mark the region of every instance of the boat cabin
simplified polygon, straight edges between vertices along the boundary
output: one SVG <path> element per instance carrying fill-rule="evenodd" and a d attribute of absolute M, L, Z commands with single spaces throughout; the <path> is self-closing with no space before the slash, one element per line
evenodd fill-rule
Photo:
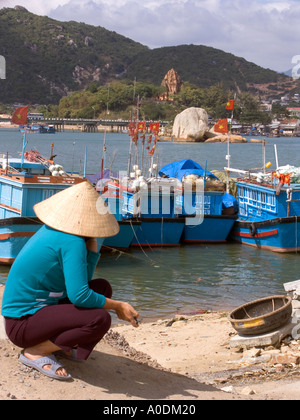
<path fill-rule="evenodd" d="M 35 217 L 33 206 L 37 203 L 50 197 L 54 194 L 64 189 L 68 186 L 82 182 L 82 178 L 75 176 L 53 176 L 47 168 L 41 163 L 18 159 L 0 158 L 0 219 L 5 219 L 13 217 L 19 217 L 23 216 Z"/>
<path fill-rule="evenodd" d="M 300 184 L 294 184 L 282 186 L 279 191 L 278 187 L 271 185 L 261 184 L 244 181 L 237 181 L 239 212 L 239 220 L 248 220 L 253 222 L 284 217 L 297 216 L 300 212 Z"/>
<path fill-rule="evenodd" d="M 24 159 L 22 164 L 22 158 L 8 158 L 4 157 L 0 159 L 0 170 L 4 171 L 8 173 L 18 172 L 23 175 L 45 175 L 50 176 L 51 174 L 49 170 L 46 166 L 41 163 L 28 161 L 29 160 Z"/>

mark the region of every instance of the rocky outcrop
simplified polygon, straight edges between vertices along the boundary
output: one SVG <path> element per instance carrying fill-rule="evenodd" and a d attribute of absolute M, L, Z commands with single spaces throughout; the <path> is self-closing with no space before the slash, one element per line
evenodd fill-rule
<path fill-rule="evenodd" d="M 218 136 L 208 138 L 205 142 L 208 143 L 213 143 L 220 142 L 224 143 L 228 142 L 228 136 L 226 135 L 216 135 Z M 239 135 L 229 135 L 229 139 L 230 143 L 246 143 L 247 141 L 247 139 Z"/>
<path fill-rule="evenodd" d="M 17 5 L 13 8 L 18 11 L 28 12 L 28 11 L 25 7 L 18 5 Z"/>
<path fill-rule="evenodd" d="M 84 68 L 78 65 L 74 68 L 73 72 L 73 76 L 74 80 L 79 84 L 77 85 L 83 86 L 85 85 L 87 81 L 94 81 L 98 82 L 100 81 L 103 70 L 101 68 L 97 67 L 90 67 Z"/>
<path fill-rule="evenodd" d="M 179 93 L 182 85 L 182 82 L 180 77 L 178 73 L 173 69 L 171 69 L 166 75 L 163 80 L 161 84 L 162 86 L 166 87 L 166 93 L 159 99 L 164 100 L 169 100 L 171 95 L 173 95 Z"/>
<path fill-rule="evenodd" d="M 88 36 L 86 36 L 84 42 L 87 47 L 95 45 L 94 44 L 94 42 L 92 38 Z"/>
<path fill-rule="evenodd" d="M 176 116 L 173 127 L 172 135 L 175 141 L 198 142 L 204 141 L 205 133 L 209 130 L 208 123 L 208 114 L 204 109 L 200 108 L 196 108 L 192 107 L 187 109 L 181 113 Z"/>

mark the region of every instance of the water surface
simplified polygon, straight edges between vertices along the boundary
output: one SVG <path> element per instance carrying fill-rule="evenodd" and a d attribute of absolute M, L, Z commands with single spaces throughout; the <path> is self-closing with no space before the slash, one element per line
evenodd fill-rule
<path fill-rule="evenodd" d="M 190 312 L 202 310 L 227 310 L 249 301 L 276 294 L 284 294 L 283 284 L 300 278 L 298 254 L 278 254 L 230 243 L 222 245 L 190 245 L 167 249 L 135 249 L 124 253 L 102 254 L 95 275 L 109 280 L 113 286 L 115 299 L 130 301 L 145 318 L 158 318 L 172 315 L 178 312 Z M 57 156 L 56 163 L 61 163 L 68 172 L 83 172 L 86 148 L 87 150 L 87 173 L 100 172 L 104 133 L 90 134 L 78 132 L 64 132 L 53 135 L 43 134 L 32 134 L 27 136 L 27 150 L 36 149 L 47 158 L 50 157 L 52 141 L 54 145 L 54 151 Z M 162 142 L 158 144 L 156 159 L 160 167 L 177 160 L 191 158 L 204 166 L 207 160 L 208 170 L 220 170 L 226 166 L 227 145 L 219 143 L 201 144 L 178 144 Z M 123 134 L 106 134 L 106 150 L 105 165 L 115 171 L 128 169 L 129 137 Z M 278 139 L 267 139 L 266 158 L 275 167 L 274 143 L 277 145 L 279 164 L 300 166 L 300 140 L 296 138 L 282 138 Z M 230 148 L 231 166 L 244 169 L 259 168 L 262 164 L 262 145 L 257 143 L 232 144 Z M 22 152 L 23 137 L 17 130 L 0 129 L 0 153 L 16 156 Z M 9 271 L 8 267 L 0 266 L 0 282 L 5 283 Z"/>

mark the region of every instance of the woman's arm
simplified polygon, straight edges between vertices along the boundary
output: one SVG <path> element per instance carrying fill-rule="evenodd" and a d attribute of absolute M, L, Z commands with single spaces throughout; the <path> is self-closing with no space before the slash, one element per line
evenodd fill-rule
<path fill-rule="evenodd" d="M 103 309 L 109 310 L 113 310 L 117 313 L 118 318 L 130 322 L 134 327 L 138 327 L 138 322 L 135 320 L 140 316 L 131 305 L 125 302 L 112 300 L 113 299 L 106 298 L 106 302 Z M 94 252 L 98 252 L 97 247 L 97 240 L 89 237 L 86 241 L 86 245 L 87 249 Z"/>
<path fill-rule="evenodd" d="M 67 245 L 63 257 L 63 264 L 68 296 L 73 304 L 80 307 L 93 308 L 102 308 L 108 310 L 113 310 L 117 313 L 118 318 L 130 322 L 134 327 L 138 327 L 138 323 L 135 318 L 139 318 L 139 315 L 131 305 L 125 302 L 110 299 L 96 293 L 89 288 L 88 283 L 88 276 L 86 266 L 86 256 L 83 258 L 84 243 L 77 240 L 72 247 Z M 97 252 L 97 239 L 86 239 L 85 245 L 88 251 Z M 78 247 L 76 250 L 75 243 Z"/>

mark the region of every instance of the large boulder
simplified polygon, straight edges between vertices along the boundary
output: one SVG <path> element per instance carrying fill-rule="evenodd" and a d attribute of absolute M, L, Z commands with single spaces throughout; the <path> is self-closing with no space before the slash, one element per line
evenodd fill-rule
<path fill-rule="evenodd" d="M 175 141 L 200 142 L 204 140 L 205 133 L 209 130 L 208 123 L 208 114 L 204 109 L 192 107 L 185 110 L 181 113 L 177 115 L 174 122 L 172 135 Z"/>

